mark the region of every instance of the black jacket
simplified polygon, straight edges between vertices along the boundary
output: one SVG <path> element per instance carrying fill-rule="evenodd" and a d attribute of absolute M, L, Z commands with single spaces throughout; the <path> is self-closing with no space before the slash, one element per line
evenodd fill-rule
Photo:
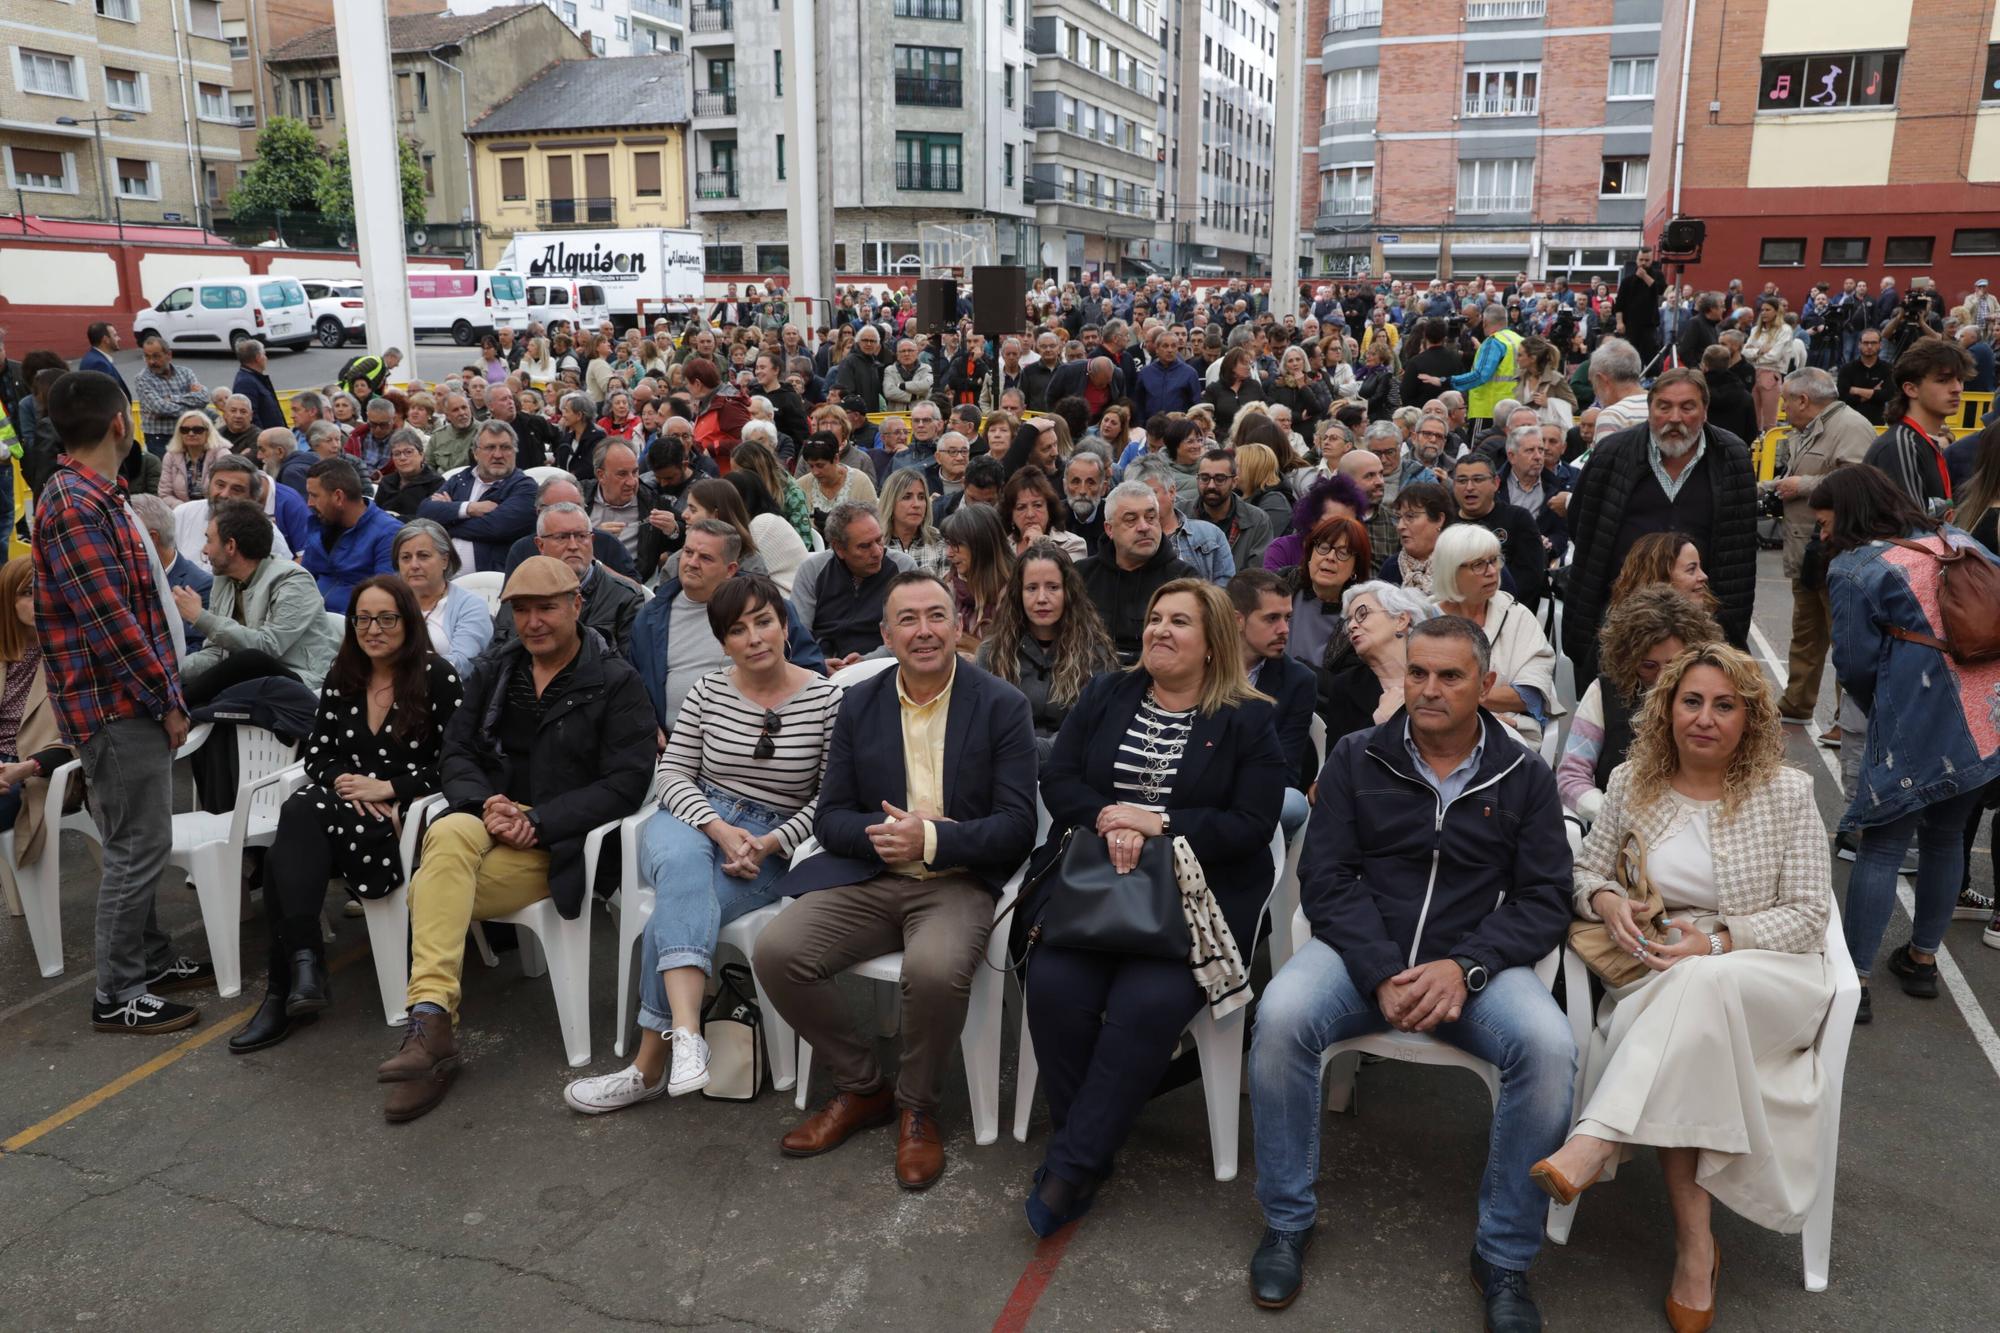
<path fill-rule="evenodd" d="M 655 485 L 641 477 L 636 494 L 639 530 L 636 548 L 637 577 L 642 583 L 651 579 L 666 557 L 681 545 L 680 538 L 670 538 L 650 523 L 650 515 L 660 502 Z M 585 510 L 588 515 L 597 497 L 598 483 L 593 478 L 579 484 Z M 629 574 L 630 561 L 619 561 L 613 566 Z"/>
<path fill-rule="evenodd" d="M 1055 367 L 1046 367 L 1038 356 L 1033 360 L 1024 364 L 1021 374 L 1021 386 L 1027 406 L 1031 409 L 1044 410 L 1050 406 L 1051 401 L 1048 395 L 1049 382 L 1061 367 L 1060 363 Z"/>
<path fill-rule="evenodd" d="M 1336 951 L 1358 991 L 1373 1001 L 1379 985 L 1408 967 L 1451 957 L 1469 957 L 1495 973 L 1505 968 L 1532 965 L 1563 942 L 1571 915 L 1571 859 L 1553 773 L 1500 722 L 1481 710 L 1484 749 L 1476 774 L 1462 794 L 1446 806 L 1417 771 L 1404 743 L 1408 714 L 1401 710 L 1380 726 L 1351 734 L 1336 744 L 1322 772 L 1299 863 L 1300 900 L 1315 937 Z"/>
<path fill-rule="evenodd" d="M 1318 673 L 1311 667 L 1287 654 L 1260 664 L 1255 683 L 1259 691 L 1271 696 L 1275 702 L 1274 723 L 1288 776 L 1286 785 L 1305 791 L 1318 774 L 1319 758 L 1311 745 L 1310 728 L 1318 697 Z"/>
<path fill-rule="evenodd" d="M 1077 570 L 1112 639 L 1122 663 L 1129 664 L 1137 660 L 1147 608 L 1156 589 L 1175 578 L 1192 577 L 1196 572 L 1174 555 L 1171 544 L 1163 539 L 1154 555 L 1139 569 L 1128 572 L 1119 568 L 1107 538 L 1100 552 L 1077 563 Z"/>
<path fill-rule="evenodd" d="M 1758 438 L 1755 409 L 1752 395 L 1732 371 L 1703 372 L 1709 391 L 1707 419 L 1717 427 L 1746 442 Z"/>
<path fill-rule="evenodd" d="M 882 388 L 884 365 L 862 352 L 856 347 L 843 356 L 835 371 L 833 383 L 842 390 L 842 405 L 860 403 L 864 412 L 873 413 L 882 410 Z"/>
<path fill-rule="evenodd" d="M 1263 387 L 1264 400 L 1271 405 L 1284 405 L 1292 410 L 1294 431 L 1307 441 L 1314 439 L 1314 431 L 1321 418 L 1331 409 L 1332 391 L 1324 379 L 1307 379 L 1305 386 L 1295 388 L 1279 382 L 1266 383 Z"/>
<path fill-rule="evenodd" d="M 1248 377 L 1235 389 L 1228 388 L 1219 377 L 1204 389 L 1201 399 L 1214 408 L 1216 437 L 1226 439 L 1231 425 L 1242 405 L 1251 402 L 1264 401 L 1264 393 L 1255 377 Z"/>
<path fill-rule="evenodd" d="M 518 410 L 512 424 L 518 439 L 517 466 L 525 469 L 550 465 L 562 433 L 556 425 L 540 414 Z"/>
<path fill-rule="evenodd" d="M 539 824 L 539 842 L 550 854 L 550 894 L 561 917 L 574 920 L 582 910 L 584 891 L 583 843 L 590 830 L 634 813 L 647 793 L 656 757 L 654 714 L 636 670 L 612 653 L 594 632 L 584 631 L 574 671 L 560 698 L 549 700 L 536 739 L 531 762 L 536 791 L 504 793 L 518 802 L 532 805 Z M 439 768 L 445 797 L 452 812 L 482 815 L 485 798 L 500 792 L 508 766 L 499 741 L 507 681 L 515 670 L 530 667 L 526 649 L 517 641 L 475 663 L 461 705 L 447 728 Z M 599 865 L 599 883 L 616 882 L 616 856 Z"/>
<path fill-rule="evenodd" d="M 1573 547 L 1564 607 L 1563 651 L 1572 661 L 1579 682 L 1597 675 L 1597 635 L 1610 589 L 1620 571 L 1613 561 L 1626 520 L 1626 507 L 1635 488 L 1650 471 L 1650 430 L 1643 424 L 1596 440 L 1590 463 L 1581 472 L 1571 498 L 1567 520 Z M 1693 483 L 1709 485 L 1713 515 L 1709 532 L 1692 531 L 1710 579 L 1709 589 L 1720 601 L 1718 619 L 1728 641 L 1741 648 L 1746 643 L 1755 592 L 1758 518 L 1755 475 L 1749 450 L 1741 440 L 1711 424 L 1706 427 L 1706 450 Z"/>
<path fill-rule="evenodd" d="M 565 429 L 557 428 L 555 443 L 549 448 L 548 465 L 566 468 L 581 483 L 594 482 L 593 462 L 595 450 L 605 437 L 605 432 L 593 422 L 586 421 L 580 434 L 573 439 Z M 646 465 L 642 454 L 641 467 Z"/>
<path fill-rule="evenodd" d="M 387 472 L 377 486 L 373 499 L 377 506 L 405 520 L 415 517 L 419 505 L 443 488 L 444 480 L 442 475 L 426 465 L 415 478 L 405 483 L 400 475 L 393 471 Z"/>
<path fill-rule="evenodd" d="M 1274 883 L 1270 846 L 1289 779 L 1271 704 L 1257 699 L 1206 716 L 1196 713 L 1180 765 L 1163 802 L 1171 821 L 1172 836 L 1187 839 L 1246 959 L 1252 950 L 1257 916 Z M 1051 818 L 1050 836 L 1034 859 L 1036 869 L 1052 858 L 1069 828 L 1093 833 L 1098 813 L 1121 800 L 1113 785 L 1121 745 L 1152 679 L 1144 670 L 1102 674 L 1088 685 L 1060 728 L 1040 789 Z"/>

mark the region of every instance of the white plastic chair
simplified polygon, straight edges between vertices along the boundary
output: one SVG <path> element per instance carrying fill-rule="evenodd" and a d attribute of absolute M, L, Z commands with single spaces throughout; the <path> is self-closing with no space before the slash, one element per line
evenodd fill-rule
<path fill-rule="evenodd" d="M 324 613 L 325 619 L 336 638 L 337 642 L 345 638 L 346 618 L 342 613 L 329 611 Z"/>
<path fill-rule="evenodd" d="M 1547 725 L 1538 746 L 1538 754 L 1545 765 L 1553 771 L 1560 760 L 1562 741 L 1560 729 L 1556 719 L 1551 719 Z"/>
<path fill-rule="evenodd" d="M 268 847 L 274 841 L 282 787 L 293 764 L 294 748 L 264 728 L 238 722 L 235 726 L 239 784 L 232 810 L 228 813 L 184 812 L 172 815 L 172 843 L 167 862 L 184 870 L 195 885 L 220 997 L 231 998 L 241 993 L 242 856 L 247 847 Z M 202 747 L 214 735 L 211 723 L 196 726 L 175 757 L 184 759 Z"/>
<path fill-rule="evenodd" d="M 553 479 L 565 479 L 574 480 L 573 475 L 568 469 L 551 465 L 547 465 L 524 469 L 525 473 L 532 478 L 538 487 Z"/>
<path fill-rule="evenodd" d="M 814 525 L 810 532 L 810 550 L 815 552 L 827 549 L 824 539 L 818 528 Z"/>
<path fill-rule="evenodd" d="M 61 813 L 72 782 L 81 779 L 80 762 L 73 760 L 58 767 L 50 776 L 45 797 L 45 835 L 42 853 L 36 864 L 15 866 L 15 833 L 11 829 L 0 835 L 0 879 L 7 887 L 11 913 L 23 915 L 41 975 L 46 978 L 58 976 L 65 970 L 60 930 L 61 835 L 66 829 L 82 832 L 101 848 L 102 836 L 87 807 L 65 815 Z"/>
<path fill-rule="evenodd" d="M 489 615 L 496 613 L 500 606 L 500 596 L 504 587 L 505 575 L 500 571 L 474 571 L 460 574 L 453 582 L 457 585 L 482 597 L 486 604 Z"/>
<path fill-rule="evenodd" d="M 865 658 L 861 661 L 840 669 L 830 676 L 831 682 L 844 688 L 850 688 L 886 670 L 894 668 L 897 664 L 893 657 L 885 656 L 877 658 Z"/>
<path fill-rule="evenodd" d="M 1275 923 L 1289 922 L 1299 903 L 1300 887 L 1298 877 L 1298 867 L 1303 847 L 1306 825 L 1302 824 L 1286 844 L 1283 867 L 1268 908 L 1268 918 Z M 1271 965 L 1274 976 L 1289 960 L 1295 950 L 1290 930 L 1273 927 L 1270 936 Z M 1328 746 L 1328 734 L 1325 720 L 1315 712 L 1309 723 L 1309 734 L 1318 759 L 1314 772 L 1324 767 Z"/>
<path fill-rule="evenodd" d="M 1204 1003 L 1184 1032 L 1194 1040 L 1202 1076 L 1203 1092 L 1209 1123 L 1213 1171 L 1216 1181 L 1229 1182 L 1237 1176 L 1246 1025 L 1250 1007 L 1243 1006 L 1218 1023 Z M 1038 1070 L 1030 1028 L 1024 1013 L 1018 1050 L 1014 1137 L 1025 1142 Z M 1274 939 L 1283 926 L 1271 911 L 1288 856 L 1281 829 L 1273 832 L 1270 850 L 1274 874 L 1273 889 L 1259 915 L 1260 922 L 1271 920 Z"/>
<path fill-rule="evenodd" d="M 1802 1235 L 1804 1286 L 1810 1292 L 1824 1291 L 1828 1284 L 1844 1073 L 1860 996 L 1860 982 L 1845 943 L 1839 906 L 1830 896 L 1824 950 L 1833 973 L 1834 989 L 1816 1044 L 1824 1078 L 1823 1093 L 1825 1100 L 1821 1121 L 1819 1191 L 1809 1211 Z M 1593 1036 L 1600 1017 L 1591 1000 L 1591 974 L 1576 952 L 1563 950 L 1563 965 L 1570 1023 L 1581 1055 L 1574 1117 L 1581 1114 L 1582 1093 L 1588 1072 L 1586 1065 L 1594 1050 Z M 1551 1241 L 1566 1245 L 1580 1199 L 1565 1207 L 1551 1202 L 1546 1229 Z M 1602 1021 L 1609 1021 L 1611 1005 L 1602 1006 Z"/>
<path fill-rule="evenodd" d="M 447 481 L 453 477 L 468 470 L 471 464 L 463 464 L 446 471 L 443 475 L 443 479 Z"/>

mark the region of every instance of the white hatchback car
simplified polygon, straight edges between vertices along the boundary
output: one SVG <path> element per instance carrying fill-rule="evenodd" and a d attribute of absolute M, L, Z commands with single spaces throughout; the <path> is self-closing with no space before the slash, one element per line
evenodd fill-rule
<path fill-rule="evenodd" d="M 232 350 L 243 340 L 255 338 L 269 348 L 303 349 L 312 343 L 314 334 L 308 297 L 298 279 L 279 276 L 235 275 L 203 279 L 177 285 L 152 305 L 138 311 L 132 319 L 135 345 L 156 334 L 173 350 Z"/>
<path fill-rule="evenodd" d="M 365 343 L 366 313 L 362 282 L 356 279 L 322 279 L 306 278 L 300 280 L 309 302 L 315 339 L 323 348 L 339 348 L 349 341 Z"/>

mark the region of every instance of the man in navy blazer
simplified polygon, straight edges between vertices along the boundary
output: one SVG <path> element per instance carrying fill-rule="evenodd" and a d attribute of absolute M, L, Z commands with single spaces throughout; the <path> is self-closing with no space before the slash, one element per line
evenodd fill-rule
<path fill-rule="evenodd" d="M 1027 857 L 1036 833 L 1037 754 L 1029 706 L 1019 691 L 958 656 L 955 598 L 933 573 L 906 570 L 890 581 L 881 631 L 897 665 L 848 688 L 837 720 L 821 785 L 814 831 L 823 851 L 792 868 L 776 891 L 797 898 L 759 938 L 754 968 L 765 993 L 831 1071 L 834 1098 L 781 1140 L 787 1156 L 815 1156 L 900 1114 L 895 1176 L 904 1189 L 927 1189 L 943 1172 L 944 1155 L 935 1120 L 943 1077 L 964 1024 L 971 985 L 982 963 L 999 889 Z M 872 1034 L 855 1030 L 834 985 L 839 973 L 856 964 L 899 949 L 903 954 L 902 1062 L 893 1089 L 877 1065 Z"/>
<path fill-rule="evenodd" d="M 464 569 L 482 571 L 503 570 L 511 544 L 533 531 L 537 487 L 532 477 L 515 467 L 517 435 L 509 424 L 491 419 L 482 424 L 475 438 L 472 466 L 447 479 L 442 490 L 419 506 L 417 516 L 440 522 L 451 536 Z"/>
<path fill-rule="evenodd" d="M 1317 697 L 1317 675 L 1311 667 L 1287 654 L 1292 607 L 1291 597 L 1278 577 L 1265 570 L 1254 568 L 1238 571 L 1225 590 L 1234 608 L 1244 647 L 1245 667 L 1253 686 L 1273 699 L 1275 728 L 1288 777 L 1280 823 L 1288 840 L 1304 824 L 1310 809 L 1305 793 L 1316 779 L 1320 760 L 1311 743 L 1310 728 Z"/>

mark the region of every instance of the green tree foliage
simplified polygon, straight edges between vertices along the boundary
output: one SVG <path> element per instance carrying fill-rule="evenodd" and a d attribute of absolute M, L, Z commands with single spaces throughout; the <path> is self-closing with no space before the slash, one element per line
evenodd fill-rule
<path fill-rule="evenodd" d="M 319 208 L 328 219 L 340 222 L 351 221 L 354 215 L 353 195 L 348 142 L 344 135 L 332 155 L 317 196 Z M 408 139 L 399 139 L 399 169 L 403 217 L 407 225 L 420 225 L 426 218 L 425 182 L 421 158 L 414 143 Z"/>
<path fill-rule="evenodd" d="M 228 199 L 232 214 L 240 217 L 291 211 L 308 212 L 315 210 L 329 170 L 325 155 L 304 121 L 280 116 L 271 118 L 257 140 L 256 161 L 246 170 Z"/>

